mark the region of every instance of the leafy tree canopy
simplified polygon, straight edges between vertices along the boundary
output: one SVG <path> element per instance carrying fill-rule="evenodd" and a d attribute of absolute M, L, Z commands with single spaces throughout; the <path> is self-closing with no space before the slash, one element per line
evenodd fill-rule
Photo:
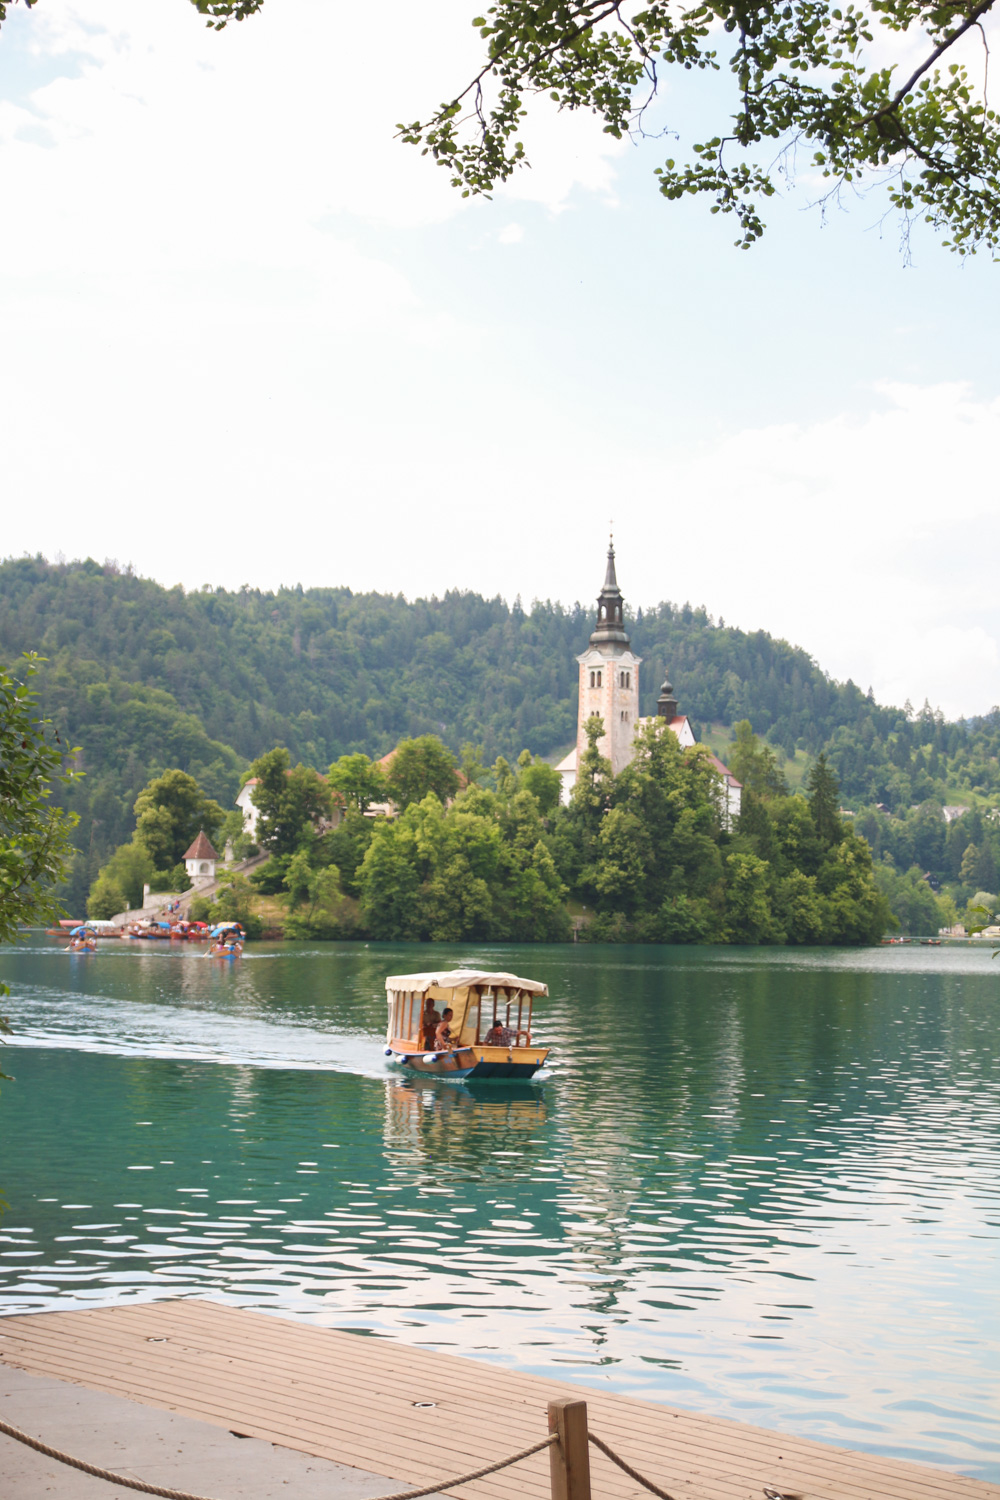
<path fill-rule="evenodd" d="M 224 811 L 214 799 L 206 797 L 196 779 L 183 771 L 172 768 L 151 781 L 138 796 L 135 805 L 136 825 L 134 842 L 147 851 L 155 870 L 168 871 L 182 861 L 185 853 L 202 829 L 213 843 L 225 816 Z"/>
<path fill-rule="evenodd" d="M 142 907 L 144 885 L 151 880 L 155 872 L 154 860 L 143 844 L 134 840 L 118 847 L 100 871 L 87 900 L 87 913 L 90 917 L 107 920 L 127 909 Z"/>
<path fill-rule="evenodd" d="M 72 784 L 78 773 L 63 767 L 67 750 L 49 721 L 41 716 L 31 681 L 37 670 L 38 659 L 29 653 L 21 664 L 19 675 L 0 669 L 0 942 L 14 941 L 20 927 L 54 919 L 62 911 L 52 889 L 71 853 L 69 834 L 76 820 L 52 801 L 54 786 Z"/>
<path fill-rule="evenodd" d="M 546 841 L 546 826 L 538 799 L 504 763 L 494 768 L 497 791 L 472 784 L 446 809 L 434 791 L 409 804 L 397 819 L 376 821 L 358 876 L 362 910 L 373 937 L 442 941 L 561 940 L 569 933 L 564 901 L 566 891 Z"/>
<path fill-rule="evenodd" d="M 281 746 L 259 757 L 250 768 L 251 775 L 259 780 L 252 793 L 252 800 L 259 810 L 258 838 L 261 845 L 276 856 L 293 855 L 303 842 L 310 838 L 320 820 L 329 819 L 332 812 L 332 798 L 328 784 L 314 769 L 300 764 L 291 769 L 289 752 Z"/>
<path fill-rule="evenodd" d="M 916 215 L 949 235 L 947 246 L 963 255 L 1000 246 L 1000 127 L 986 96 L 987 22 L 995 0 L 850 0 L 767 0 L 752 6 L 723 0 L 622 4 L 620 0 L 498 0 L 471 20 L 484 42 L 482 65 L 460 90 L 428 117 L 399 126 L 403 139 L 443 166 L 464 195 L 489 193 L 527 161 L 520 133 L 530 97 L 543 93 L 562 110 L 593 112 L 613 137 L 642 136 L 644 117 L 668 69 L 723 76 L 729 84 L 728 112 L 720 100 L 717 121 L 681 160 L 668 155 L 656 169 L 660 192 L 669 200 L 708 195 L 714 213 L 734 214 L 740 231 L 736 244 L 746 249 L 764 232 L 760 203 L 774 194 L 796 151 L 809 152 L 811 167 L 829 184 L 824 200 L 874 181 L 886 183 L 889 199 L 907 223 Z M 259 9 L 263 0 L 190 0 L 218 29 Z M 970 34 L 983 43 L 982 73 L 970 74 L 961 45 Z"/>
<path fill-rule="evenodd" d="M 772 749 L 758 740 L 748 719 L 743 719 L 734 726 L 734 745 L 728 756 L 728 766 L 743 788 L 758 797 L 786 795 L 788 790 L 786 779 L 778 764 L 777 757 Z"/>
<path fill-rule="evenodd" d="M 421 802 L 432 792 L 442 804 L 456 795 L 459 786 L 455 758 L 436 735 L 423 735 L 414 739 L 404 738 L 396 748 L 386 774 L 386 785 L 391 800 L 403 811 L 413 803 Z"/>
<path fill-rule="evenodd" d="M 462 195 L 488 194 L 527 161 L 521 134 L 531 96 L 544 95 L 562 110 L 592 112 L 615 139 L 644 136 L 644 119 L 668 69 L 708 76 L 718 72 L 728 85 L 728 102 L 719 101 L 715 122 L 678 157 L 666 156 L 655 170 L 660 193 L 669 200 L 707 196 L 713 213 L 735 215 L 741 249 L 750 247 L 763 233 L 762 201 L 773 196 L 800 151 L 828 186 L 821 203 L 879 182 L 907 226 L 917 216 L 948 235 L 945 245 L 963 255 L 1000 247 L 1000 127 L 987 95 L 988 43 L 986 29 L 995 0 L 759 0 L 752 8 L 739 0 L 691 0 L 685 5 L 659 0 L 627 6 L 619 0 L 498 0 L 483 13 L 469 17 L 483 40 L 483 63 L 453 96 L 424 118 L 399 125 L 400 136 L 446 169 Z M 215 30 L 259 12 L 264 0 L 188 0 Z M 967 38 L 982 42 L 982 67 L 968 68 Z M 8 0 L 0 0 L 0 23 L 6 18 Z M 711 108 L 713 91 L 700 87 Z M 668 133 L 681 140 L 673 120 Z"/>
<path fill-rule="evenodd" d="M 343 756 L 330 766 L 328 776 L 329 784 L 342 798 L 347 807 L 357 812 L 364 814 L 372 804 L 384 802 L 388 795 L 385 777 L 381 766 L 362 752 Z"/>

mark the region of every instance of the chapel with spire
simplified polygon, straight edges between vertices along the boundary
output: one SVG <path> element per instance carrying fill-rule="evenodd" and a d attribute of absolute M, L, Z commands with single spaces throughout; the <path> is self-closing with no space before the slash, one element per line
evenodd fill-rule
<path fill-rule="evenodd" d="M 635 734 L 648 720 L 639 718 L 639 670 L 642 659 L 634 655 L 624 621 L 624 599 L 617 582 L 613 536 L 609 543 L 604 583 L 598 598 L 598 617 L 586 651 L 576 658 L 579 665 L 579 699 L 576 744 L 557 767 L 562 783 L 562 801 L 568 804 L 581 758 L 587 747 L 586 722 L 595 714 L 603 720 L 604 733 L 598 742 L 600 753 L 609 760 L 615 776 L 633 759 Z M 656 718 L 665 720 L 683 748 L 695 745 L 695 736 L 687 716 L 680 714 L 671 683 L 666 678 L 660 690 Z M 716 762 L 721 774 L 729 775 L 721 762 Z"/>

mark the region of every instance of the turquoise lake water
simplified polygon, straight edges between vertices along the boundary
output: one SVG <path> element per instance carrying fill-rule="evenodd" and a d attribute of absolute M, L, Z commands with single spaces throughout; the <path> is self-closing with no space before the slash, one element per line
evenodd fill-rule
<path fill-rule="evenodd" d="M 12 1206 L 0 1225 L 0 1313 L 18 1313 L 178 1296 L 205 1296 L 330 1326 L 453 1352 L 989 1478 L 1000 1478 L 996 1398 L 1000 1343 L 1000 964 L 965 948 L 797 952 L 735 949 L 252 945 L 236 965 L 206 960 L 195 947 L 108 945 L 95 957 L 68 955 L 58 943 L 37 937 L 0 955 L 15 1032 L 0 1064 L 17 1078 L 0 1092 L 0 1184 Z M 553 1047 L 551 1074 L 540 1084 L 466 1086 L 401 1078 L 384 1065 L 384 975 L 468 963 L 542 978 L 552 991 L 537 1013 L 536 1034 Z"/>

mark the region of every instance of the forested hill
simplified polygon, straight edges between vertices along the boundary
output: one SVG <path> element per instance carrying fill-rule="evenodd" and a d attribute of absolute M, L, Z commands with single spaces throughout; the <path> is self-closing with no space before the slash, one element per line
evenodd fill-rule
<path fill-rule="evenodd" d="M 467 741 L 482 745 L 486 762 L 523 748 L 548 756 L 572 742 L 576 711 L 576 664 L 593 626 L 595 605 L 535 603 L 529 611 L 466 591 L 410 603 L 400 596 L 352 593 L 348 588 L 184 592 L 90 561 L 64 564 L 25 558 L 0 562 L 0 653 L 8 662 L 27 649 L 49 658 L 40 678 L 44 704 L 71 742 L 80 745 L 86 777 L 79 790 L 80 842 L 91 870 L 131 833 L 133 800 L 152 774 L 171 765 L 193 772 L 209 794 L 230 806 L 247 761 L 278 743 L 319 769 L 346 752 L 384 753 L 404 735 L 436 732 L 455 750 Z M 651 715 L 665 670 L 669 673 L 682 709 L 703 725 L 745 719 L 789 754 L 829 747 L 847 799 L 905 805 L 946 789 L 947 776 L 964 758 L 987 793 L 995 787 L 997 725 L 991 720 L 972 728 L 947 725 L 928 711 L 916 718 L 879 705 L 852 683 L 836 684 L 801 650 L 760 631 L 751 634 L 716 623 L 703 609 L 664 603 L 629 618 L 634 649 L 643 658 L 641 711 Z"/>
<path fill-rule="evenodd" d="M 436 732 L 456 749 L 466 739 L 483 745 L 487 760 L 525 748 L 546 756 L 572 740 L 575 731 L 576 655 L 586 646 L 596 606 L 535 603 L 529 612 L 466 591 L 427 601 L 334 589 L 187 593 L 89 562 L 57 565 L 33 558 L 0 563 L 0 647 L 7 658 L 31 648 L 50 657 L 49 680 L 71 669 L 80 687 L 118 679 L 167 693 L 182 711 L 196 715 L 207 735 L 249 758 L 280 741 L 298 758 L 324 769 L 334 757 L 352 751 L 384 753 L 404 734 Z M 790 751 L 798 739 L 817 749 L 838 728 L 874 716 L 879 732 L 888 733 L 899 714 L 879 709 L 854 686 L 833 683 L 804 652 L 761 631 L 751 634 L 716 624 L 703 610 L 665 603 L 630 618 L 633 646 L 643 659 L 641 712 L 653 714 L 660 682 L 668 668 L 682 709 L 698 721 L 731 723 L 744 717 Z M 73 715 L 70 733 L 83 735 L 87 710 L 61 687 L 58 708 Z"/>

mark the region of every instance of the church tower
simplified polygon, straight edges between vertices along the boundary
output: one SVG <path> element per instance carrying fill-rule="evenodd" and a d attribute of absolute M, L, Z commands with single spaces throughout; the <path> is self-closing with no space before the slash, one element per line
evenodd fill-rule
<path fill-rule="evenodd" d="M 690 718 L 678 712 L 678 703 L 669 677 L 665 677 L 658 696 L 656 716 L 639 719 L 639 658 L 632 653 L 629 635 L 624 627 L 623 597 L 617 583 L 613 539 L 608 550 L 605 580 L 598 599 L 598 618 L 585 652 L 579 656 L 579 700 L 576 744 L 556 767 L 561 779 L 561 801 L 568 805 L 581 759 L 587 748 L 586 723 L 591 716 L 600 716 L 605 730 L 597 743 L 601 754 L 611 762 L 612 772 L 616 776 L 632 761 L 635 751 L 635 734 L 646 725 L 669 728 L 683 751 L 693 747 L 696 742 Z M 741 785 L 717 756 L 703 750 L 722 782 L 722 815 L 724 827 L 731 828 L 741 811 Z"/>
<path fill-rule="evenodd" d="M 579 666 L 579 703 L 576 747 L 560 768 L 567 797 L 575 778 L 576 766 L 587 747 L 586 722 L 595 713 L 603 720 L 604 732 L 599 742 L 599 750 L 611 763 L 613 773 L 617 775 L 631 761 L 638 718 L 640 658 L 633 654 L 623 618 L 623 597 L 617 582 L 613 541 L 609 545 L 605 578 L 598 600 L 598 619 L 585 652 L 577 658 Z"/>

